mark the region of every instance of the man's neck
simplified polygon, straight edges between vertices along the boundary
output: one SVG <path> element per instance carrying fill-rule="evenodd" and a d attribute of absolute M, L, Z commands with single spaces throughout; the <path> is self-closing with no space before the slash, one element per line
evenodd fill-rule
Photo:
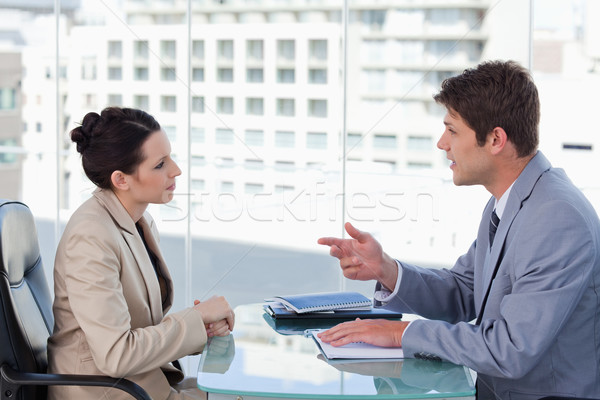
<path fill-rule="evenodd" d="M 510 160 L 504 163 L 504 168 L 500 168 L 495 182 L 493 186 L 486 189 L 495 197 L 496 201 L 498 201 L 517 179 L 530 161 L 535 155 L 535 153 L 531 155 Z"/>

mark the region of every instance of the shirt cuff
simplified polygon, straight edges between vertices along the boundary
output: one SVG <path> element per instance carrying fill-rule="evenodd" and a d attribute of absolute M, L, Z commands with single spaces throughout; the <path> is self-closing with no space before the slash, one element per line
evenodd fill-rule
<path fill-rule="evenodd" d="M 380 302 L 384 305 L 391 300 L 397 295 L 401 280 L 403 270 L 399 261 L 395 259 L 398 269 L 398 274 L 396 283 L 393 291 L 392 292 L 384 287 L 382 285 L 380 290 L 376 291 L 374 294 L 374 299 Z"/>

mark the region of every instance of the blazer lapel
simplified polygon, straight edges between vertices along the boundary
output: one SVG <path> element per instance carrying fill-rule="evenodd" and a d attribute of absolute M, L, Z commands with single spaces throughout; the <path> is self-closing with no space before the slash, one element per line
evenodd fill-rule
<path fill-rule="evenodd" d="M 159 323 L 164 317 L 162 305 L 161 293 L 157 277 L 148 254 L 135 225 L 133 220 L 122 205 L 114 193 L 110 190 L 96 189 L 93 194 L 105 207 L 109 212 L 113 218 L 114 222 L 119 226 L 123 237 L 130 249 L 138 265 L 130 267 L 137 267 L 142 275 L 147 292 L 149 305 L 152 317 L 154 323 Z M 151 234 L 146 236 L 150 247 L 150 236 L 154 244 L 154 239 Z M 157 254 L 162 263 L 162 257 Z"/>
<path fill-rule="evenodd" d="M 157 269 L 158 267 L 161 282 L 159 284 L 161 292 L 161 305 L 162 313 L 161 318 L 171 306 L 173 301 L 173 285 L 169 270 L 168 269 L 164 260 L 157 241 L 158 233 L 155 228 L 154 221 L 148 213 L 145 213 L 139 222 L 143 230 L 145 239 L 148 246 L 157 258 Z M 167 297 L 163 300 L 163 296 Z"/>
<path fill-rule="evenodd" d="M 497 265 L 502 262 L 501 258 L 503 255 L 505 242 L 512 223 L 531 194 L 537 182 L 543 174 L 551 168 L 551 164 L 539 150 L 538 152 L 530 161 L 515 182 L 512 188 L 498 227 L 493 244 L 485 261 L 484 266 L 482 291 L 479 305 L 483 302 L 485 296 L 493 280 L 493 273 Z M 490 201 L 484 213 L 483 217 L 485 221 L 489 221 L 493 208 L 494 201 Z M 483 312 L 482 308 L 479 313 Z"/>

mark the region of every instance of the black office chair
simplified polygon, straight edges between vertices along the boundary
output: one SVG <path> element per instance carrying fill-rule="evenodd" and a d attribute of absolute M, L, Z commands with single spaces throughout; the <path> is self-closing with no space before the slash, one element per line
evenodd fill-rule
<path fill-rule="evenodd" d="M 38 242 L 37 233 L 32 214 L 27 206 L 19 202 L 0 199 L 0 358 L 0 400 L 21 400 L 46 399 L 48 385 L 99 386 L 115 388 L 127 392 L 134 398 L 140 400 L 151 400 L 150 396 L 137 384 L 128 380 L 96 375 L 47 374 L 47 340 L 53 328 L 54 322 L 51 307 L 51 298 L 44 272 Z"/>

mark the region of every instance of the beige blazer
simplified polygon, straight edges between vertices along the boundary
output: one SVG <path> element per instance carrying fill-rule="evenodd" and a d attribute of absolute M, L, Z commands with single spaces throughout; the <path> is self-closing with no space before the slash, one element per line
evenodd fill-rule
<path fill-rule="evenodd" d="M 158 235 L 154 222 L 147 212 L 140 221 L 148 246 L 156 254 L 164 281 L 160 284 L 144 245 L 132 219 L 111 190 L 97 190 L 72 216 L 64 231 L 57 250 L 54 271 L 55 297 L 53 307 L 55 322 L 54 331 L 48 342 L 49 373 L 96 374 L 127 378 L 142 386 L 153 399 L 165 399 L 174 394 L 171 385 L 181 380 L 184 376 L 168 363 L 181 357 L 202 351 L 207 339 L 205 328 L 200 311 L 190 308 L 165 316 L 173 301 L 173 287 L 170 275 L 158 246 Z M 124 392 L 113 389 L 82 387 L 53 386 L 49 391 L 49 399 L 131 399 Z"/>

